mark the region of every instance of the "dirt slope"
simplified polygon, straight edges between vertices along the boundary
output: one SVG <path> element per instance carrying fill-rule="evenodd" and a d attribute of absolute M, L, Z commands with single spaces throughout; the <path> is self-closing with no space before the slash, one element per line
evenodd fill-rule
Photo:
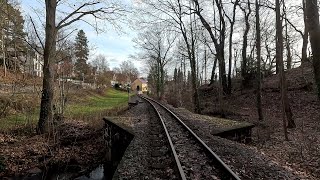
<path fill-rule="evenodd" d="M 227 118 L 242 121 L 247 121 L 257 125 L 253 135 L 254 141 L 252 145 L 257 147 L 264 153 L 280 164 L 285 167 L 291 168 L 300 173 L 305 175 L 309 179 L 320 179 L 320 104 L 316 95 L 316 89 L 311 65 L 297 68 L 290 70 L 286 73 L 288 86 L 288 95 L 294 118 L 297 128 L 289 130 L 289 141 L 284 140 L 282 124 L 280 103 L 279 77 L 274 75 L 263 80 L 262 104 L 265 120 L 262 124 L 258 122 L 258 116 L 256 106 L 256 94 L 253 88 L 241 90 L 239 81 L 234 83 L 235 88 L 232 95 L 224 98 L 224 108 Z M 215 86 L 204 86 L 200 88 L 200 93 L 202 105 L 202 114 L 219 115 L 219 105 Z"/>

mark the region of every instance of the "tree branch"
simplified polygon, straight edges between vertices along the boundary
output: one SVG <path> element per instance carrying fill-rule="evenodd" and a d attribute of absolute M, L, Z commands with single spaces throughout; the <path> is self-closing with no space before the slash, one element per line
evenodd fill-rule
<path fill-rule="evenodd" d="M 33 27 L 35 31 L 37 37 L 42 47 L 42 49 L 44 49 L 44 45 L 41 40 L 37 30 L 34 23 L 32 18 L 31 17 L 30 15 L 30 19 Z"/>

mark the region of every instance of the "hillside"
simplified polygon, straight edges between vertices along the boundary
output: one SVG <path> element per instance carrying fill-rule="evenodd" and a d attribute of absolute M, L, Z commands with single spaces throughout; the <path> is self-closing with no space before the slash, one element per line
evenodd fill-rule
<path fill-rule="evenodd" d="M 3 67 L 0 67 L 0 84 L 12 84 L 12 83 L 28 85 L 42 85 L 42 78 L 40 77 L 33 77 L 29 74 L 24 74 L 20 72 L 12 72 L 9 70 L 7 70 L 6 75 L 7 76 L 5 76 Z"/>
<path fill-rule="evenodd" d="M 311 65 L 306 65 L 308 66 L 295 68 L 286 72 L 288 87 L 288 96 L 297 128 L 293 129 L 289 129 L 289 141 L 284 140 L 282 121 L 281 117 L 279 79 L 278 75 L 274 75 L 263 79 L 262 90 L 262 103 L 264 118 L 264 122 L 258 122 L 258 117 L 256 105 L 256 91 L 252 88 L 242 90 L 239 85 L 239 81 L 234 83 L 235 88 L 232 95 L 224 98 L 223 105 L 226 116 L 228 118 L 240 121 L 247 121 L 256 124 L 253 134 L 254 141 L 252 145 L 255 146 L 275 161 L 286 167 L 290 167 L 297 171 L 310 177 L 320 178 L 320 155 L 319 151 L 320 147 L 320 106 L 317 98 L 315 85 L 313 75 L 313 71 Z M 202 113 L 210 115 L 219 115 L 219 105 L 217 97 L 216 87 L 212 86 L 202 86 L 200 89 L 200 100 L 202 103 Z"/>

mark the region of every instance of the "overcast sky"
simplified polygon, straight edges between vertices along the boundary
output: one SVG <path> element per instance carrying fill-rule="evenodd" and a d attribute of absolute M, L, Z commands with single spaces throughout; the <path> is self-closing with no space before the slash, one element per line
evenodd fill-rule
<path fill-rule="evenodd" d="M 110 26 L 106 32 L 97 34 L 92 27 L 84 23 L 79 21 L 74 25 L 71 28 L 83 29 L 87 36 L 89 43 L 90 51 L 90 55 L 89 62 L 96 55 L 101 54 L 105 55 L 109 63 L 111 69 L 115 67 L 118 67 L 121 62 L 129 59 L 129 55 L 134 54 L 135 50 L 133 46 L 132 38 L 136 37 L 136 33 L 126 26 L 128 25 L 122 24 L 121 30 L 122 32 L 117 31 Z M 35 20 L 40 19 L 44 19 L 44 17 L 39 18 L 38 19 L 34 12 L 38 12 L 38 14 L 45 13 L 44 1 L 40 0 L 21 0 L 21 6 L 24 17 L 32 16 Z M 134 62 L 135 65 L 141 72 L 142 68 L 141 62 L 137 61 L 138 62 Z M 124 2 L 130 4 L 132 0 L 125 0 L 121 2 Z M 74 36 L 69 39 L 73 40 L 76 33 L 74 33 Z"/>

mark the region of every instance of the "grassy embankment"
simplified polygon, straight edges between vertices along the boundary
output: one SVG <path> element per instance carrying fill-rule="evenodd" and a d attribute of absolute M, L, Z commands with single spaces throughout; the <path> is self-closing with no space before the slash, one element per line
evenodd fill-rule
<path fill-rule="evenodd" d="M 103 116 L 111 114 L 115 114 L 120 111 L 127 107 L 128 94 L 125 92 L 119 91 L 112 89 L 108 89 L 103 93 L 98 93 L 94 91 L 90 91 L 86 90 L 81 92 L 76 93 L 72 93 L 69 98 L 66 109 L 64 114 L 65 120 L 82 120 L 86 121 L 97 120 Z M 36 103 L 34 99 L 35 107 L 25 110 L 13 113 L 9 113 L 7 116 L 0 119 L 0 131 L 6 131 L 20 127 L 26 126 L 30 127 L 35 127 L 36 124 L 39 117 L 39 102 Z"/>

